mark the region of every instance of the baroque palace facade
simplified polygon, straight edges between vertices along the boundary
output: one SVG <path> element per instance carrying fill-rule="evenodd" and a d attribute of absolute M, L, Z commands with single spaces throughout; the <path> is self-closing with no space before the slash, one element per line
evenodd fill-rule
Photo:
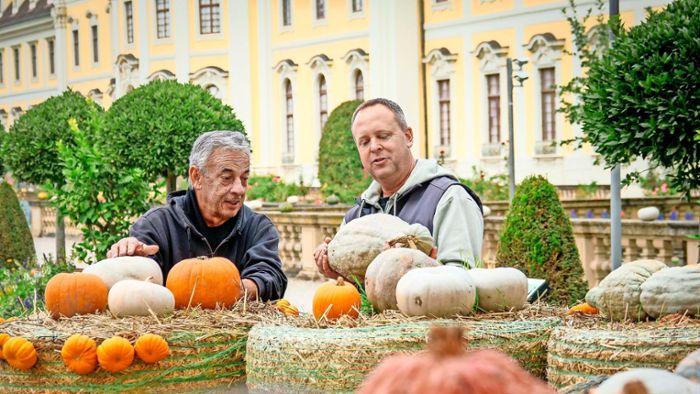
<path fill-rule="evenodd" d="M 569 139 L 581 133 L 558 113 L 559 97 L 555 87 L 582 73 L 580 63 L 566 53 L 573 49 L 570 28 L 562 11 L 568 0 L 0 0 L 0 121 L 6 129 L 30 107 L 70 87 L 107 108 L 112 102 L 136 87 L 154 79 L 171 79 L 200 85 L 231 106 L 244 123 L 253 145 L 253 168 L 255 173 L 272 173 L 310 184 L 316 179 L 318 146 L 323 124 L 334 107 L 347 100 L 387 97 L 397 101 L 404 109 L 416 139 L 414 146 L 416 156 L 440 158 L 460 176 L 471 176 L 473 166 L 490 174 L 506 174 L 508 119 L 506 58 L 528 59 L 523 71 L 529 76 L 522 86 L 514 88 L 515 163 L 517 181 L 530 174 L 545 174 L 555 185 L 609 184 L 609 173 L 593 163 L 595 155 L 591 148 L 552 147 L 552 142 Z M 620 0 L 621 16 L 627 27 L 642 22 L 647 7 L 662 8 L 669 0 Z M 592 0 L 577 0 L 581 16 L 596 3 Z"/>

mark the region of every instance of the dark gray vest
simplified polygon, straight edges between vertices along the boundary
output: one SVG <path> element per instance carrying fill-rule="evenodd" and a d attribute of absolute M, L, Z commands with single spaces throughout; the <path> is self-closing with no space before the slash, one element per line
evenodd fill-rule
<path fill-rule="evenodd" d="M 433 220 L 437 207 L 439 201 L 446 190 L 453 185 L 458 185 L 464 188 L 467 192 L 474 200 L 483 214 L 482 204 L 480 198 L 471 189 L 449 176 L 442 176 L 433 179 L 429 182 L 418 184 L 408 192 L 403 194 L 396 202 L 396 216 L 410 224 L 418 223 L 428 228 L 431 234 L 433 233 Z M 358 198 L 356 205 L 348 211 L 345 217 L 345 224 L 359 217 L 380 212 L 379 208 L 369 204 Z M 394 209 L 386 213 L 394 213 Z"/>

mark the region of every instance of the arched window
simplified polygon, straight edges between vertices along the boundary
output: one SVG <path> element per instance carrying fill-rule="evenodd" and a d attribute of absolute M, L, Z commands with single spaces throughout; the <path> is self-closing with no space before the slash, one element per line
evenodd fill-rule
<path fill-rule="evenodd" d="M 206 87 L 205 89 L 213 96 L 218 98 L 219 96 L 219 89 L 216 85 L 212 84 L 211 84 L 207 86 Z"/>
<path fill-rule="evenodd" d="M 322 132 L 328 117 L 328 110 L 327 89 L 326 80 L 322 73 L 319 77 L 318 87 L 319 101 L 319 115 L 321 130 Z"/>
<path fill-rule="evenodd" d="M 293 97 L 291 81 L 287 78 L 285 81 L 285 102 L 286 124 L 286 152 L 289 156 L 287 157 L 293 158 L 294 150 L 295 150 L 294 143 L 294 118 Z"/>
<path fill-rule="evenodd" d="M 355 77 L 355 98 L 358 100 L 364 100 L 364 81 L 362 72 L 358 69 L 356 72 Z"/>

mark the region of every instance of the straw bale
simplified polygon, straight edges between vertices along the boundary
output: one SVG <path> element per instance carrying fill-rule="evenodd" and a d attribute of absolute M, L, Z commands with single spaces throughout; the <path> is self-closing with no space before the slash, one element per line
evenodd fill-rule
<path fill-rule="evenodd" d="M 637 323 L 608 322 L 598 318 L 570 318 L 565 321 L 565 325 L 554 329 L 548 342 L 547 371 L 547 380 L 556 387 L 570 386 L 587 380 L 596 375 L 611 375 L 630 368 L 652 367 L 672 370 L 680 360 L 700 346 L 700 320 L 692 320 L 682 316 L 676 318 L 653 322 Z"/>
<path fill-rule="evenodd" d="M 176 311 L 173 315 L 165 317 L 148 316 L 116 318 L 108 314 L 93 314 L 55 320 L 44 312 L 0 325 L 0 331 L 13 336 L 23 336 L 34 344 L 40 357 L 37 365 L 29 371 L 14 370 L 4 362 L 0 363 L 0 392 L 104 392 L 127 391 L 146 392 L 189 391 L 214 387 L 235 387 L 245 380 L 245 349 L 248 331 L 255 323 L 278 315 L 271 306 L 259 303 L 238 303 L 230 310 L 202 310 L 197 308 L 186 311 Z M 68 370 L 61 359 L 60 352 L 64 342 L 69 336 L 76 333 L 87 335 L 99 342 L 115 335 L 125 337 L 133 343 L 142 333 L 153 333 L 163 336 L 169 344 L 172 355 L 156 364 L 148 365 L 135 358 L 134 362 L 125 372 L 111 373 L 100 369 L 88 375 L 77 375 Z"/>
<path fill-rule="evenodd" d="M 256 325 L 249 333 L 246 362 L 247 386 L 252 392 L 352 392 L 381 360 L 387 356 L 404 352 L 413 353 L 424 349 L 430 325 L 457 325 L 465 327 L 466 349 L 497 348 L 511 355 L 527 369 L 535 374 L 543 377 L 546 369 L 546 344 L 551 330 L 561 323 L 558 310 L 548 309 L 549 316 L 533 316 L 536 310 L 531 309 L 518 313 L 508 312 L 435 320 L 424 318 L 408 318 L 396 312 L 387 312 L 365 319 L 361 318 L 353 324 L 349 319 L 340 323 L 316 322 L 304 318 L 287 320 L 283 322 Z M 540 314 L 545 310 L 537 307 Z"/>

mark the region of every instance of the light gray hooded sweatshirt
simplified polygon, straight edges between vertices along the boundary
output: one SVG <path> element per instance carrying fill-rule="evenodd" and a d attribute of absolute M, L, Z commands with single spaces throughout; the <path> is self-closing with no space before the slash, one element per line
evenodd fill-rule
<path fill-rule="evenodd" d="M 448 188 L 439 200 L 433 222 L 433 238 L 437 246 L 439 262 L 461 265 L 467 263 L 473 267 L 480 261 L 484 230 L 483 216 L 476 202 L 462 187 L 456 185 Z M 417 184 L 427 182 L 434 178 L 446 175 L 457 179 L 453 174 L 432 159 L 417 159 L 417 163 L 409 177 L 399 191 L 390 197 L 383 211 L 379 203 L 381 195 L 381 185 L 374 180 L 362 194 L 361 199 L 367 204 L 374 206 L 381 212 L 395 215 L 396 201 L 405 193 L 414 188 Z"/>

